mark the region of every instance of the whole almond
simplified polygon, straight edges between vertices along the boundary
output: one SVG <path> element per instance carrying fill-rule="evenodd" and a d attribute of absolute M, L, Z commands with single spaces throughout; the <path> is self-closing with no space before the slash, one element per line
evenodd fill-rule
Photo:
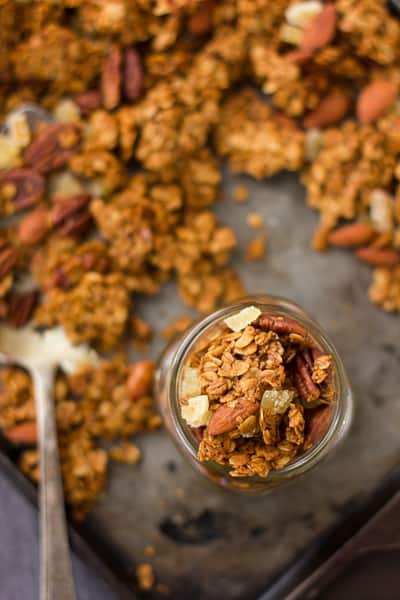
<path fill-rule="evenodd" d="M 322 439 L 329 428 L 332 418 L 332 407 L 328 405 L 326 406 L 322 406 L 308 412 L 307 414 L 305 439 L 304 442 L 304 448 L 308 449 L 314 446 Z"/>
<path fill-rule="evenodd" d="M 325 5 L 322 11 L 311 20 L 305 29 L 301 42 L 300 47 L 301 50 L 309 50 L 313 51 L 329 44 L 335 36 L 336 26 L 336 10 L 334 5 L 330 3 Z"/>
<path fill-rule="evenodd" d="M 373 266 L 392 267 L 400 264 L 400 253 L 393 249 L 389 248 L 379 248 L 372 246 L 367 247 L 359 248 L 356 252 L 357 257 L 361 260 Z"/>
<path fill-rule="evenodd" d="M 367 223 L 358 222 L 360 223 L 354 223 L 340 227 L 333 231 L 328 236 L 328 241 L 331 245 L 339 247 L 347 248 L 360 246 L 370 242 L 377 232 L 373 226 Z"/>
<path fill-rule="evenodd" d="M 11 442 L 15 444 L 31 445 L 37 443 L 37 428 L 35 422 L 27 422 L 15 426 L 8 429 L 4 431 L 5 437 Z"/>
<path fill-rule="evenodd" d="M 49 212 L 44 208 L 38 208 L 30 213 L 21 220 L 18 230 L 18 239 L 23 244 L 29 245 L 34 244 L 42 240 L 46 235 L 50 228 Z"/>
<path fill-rule="evenodd" d="M 207 430 L 210 435 L 217 435 L 232 431 L 239 425 L 238 418 L 242 421 L 251 415 L 256 413 L 259 407 L 258 404 L 245 399 L 239 399 L 234 407 L 232 407 L 225 405 L 220 406 L 214 413 L 208 425 Z"/>
<path fill-rule="evenodd" d="M 373 82 L 364 88 L 358 97 L 356 110 L 357 116 L 361 123 L 366 124 L 372 123 L 378 118 L 392 105 L 396 98 L 397 92 L 394 82 L 386 80 L 378 80 Z"/>
<path fill-rule="evenodd" d="M 130 399 L 135 401 L 149 394 L 151 391 L 153 379 L 154 367 L 154 361 L 150 360 L 142 360 L 135 363 L 130 367 L 127 382 L 127 388 Z"/>
<path fill-rule="evenodd" d="M 336 90 L 322 99 L 322 100 L 315 110 L 308 114 L 304 121 L 304 125 L 306 129 L 324 127 L 335 124 L 343 118 L 349 109 L 350 104 L 350 100 L 348 95 L 340 90 Z"/>

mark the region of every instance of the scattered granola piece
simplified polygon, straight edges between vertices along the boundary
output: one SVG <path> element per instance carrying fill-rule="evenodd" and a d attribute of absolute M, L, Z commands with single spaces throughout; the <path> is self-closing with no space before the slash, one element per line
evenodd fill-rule
<path fill-rule="evenodd" d="M 168 326 L 163 329 L 162 334 L 164 338 L 168 340 L 171 339 L 185 331 L 191 324 L 193 322 L 193 318 L 187 315 L 181 315 L 174 319 Z"/>
<path fill-rule="evenodd" d="M 151 565 L 146 563 L 142 563 L 137 565 L 136 574 L 138 581 L 139 586 L 141 590 L 146 591 L 151 590 L 154 584 L 154 574 L 153 569 Z"/>
<path fill-rule="evenodd" d="M 245 256 L 246 260 L 250 262 L 261 260 L 264 258 L 266 250 L 266 239 L 264 234 L 255 238 L 248 243 L 246 247 Z"/>
<path fill-rule="evenodd" d="M 243 184 L 239 184 L 235 186 L 233 193 L 233 197 L 235 201 L 236 202 L 240 204 L 242 203 L 246 203 L 249 199 L 249 191 L 248 187 Z"/>
<path fill-rule="evenodd" d="M 252 213 L 248 213 L 246 220 L 249 227 L 253 229 L 259 229 L 264 227 L 264 222 L 263 218 L 261 214 L 256 212 L 250 212 Z"/>
<path fill-rule="evenodd" d="M 139 461 L 141 457 L 141 453 L 138 447 L 134 444 L 125 441 L 120 444 L 122 445 L 112 448 L 109 452 L 109 457 L 113 460 L 123 463 L 130 464 L 135 464 Z"/>

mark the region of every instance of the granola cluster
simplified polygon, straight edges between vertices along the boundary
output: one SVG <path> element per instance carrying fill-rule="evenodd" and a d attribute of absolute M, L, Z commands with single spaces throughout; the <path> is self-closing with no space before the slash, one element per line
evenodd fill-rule
<path fill-rule="evenodd" d="M 298 171 L 306 188 L 308 205 L 320 212 L 321 221 L 312 242 L 321 251 L 329 245 L 354 249 L 357 257 L 375 268 L 370 299 L 387 310 L 400 311 L 399 267 L 400 263 L 400 23 L 383 0 L 75 0 L 46 0 L 0 0 L 0 118 L 6 127 L 0 133 L 0 319 L 17 328 L 32 321 L 43 327 L 61 325 L 74 343 L 88 343 L 100 351 L 118 351 L 129 334 L 141 343 L 152 335 L 135 314 L 136 294 L 156 295 L 166 281 L 173 279 L 185 304 L 205 312 L 244 293 L 239 278 L 229 265 L 236 244 L 235 233 L 216 219 L 211 206 L 220 198 L 220 163 L 226 159 L 232 169 L 263 179 L 284 170 Z M 259 260 L 265 253 L 266 236 L 263 231 L 248 244 L 246 260 Z M 9 377 L 3 382 L 2 397 L 12 423 L 12 410 L 19 411 Z M 45 110 L 39 123 L 27 114 L 9 112 L 32 101 Z M 34 290 L 21 285 L 26 275 L 33 276 Z M 246 201 L 247 190 L 237 188 L 236 201 Z M 15 424 L 22 425 L 25 420 L 15 416 Z M 74 453 L 64 454 L 72 465 Z"/>
<path fill-rule="evenodd" d="M 213 462 L 226 466 L 231 477 L 259 476 L 267 477 L 270 471 L 283 468 L 299 454 L 317 444 L 328 429 L 335 396 L 332 357 L 322 351 L 300 323 L 290 318 L 262 314 L 256 307 L 248 307 L 225 320 L 225 324 L 203 342 L 199 341 L 199 348 L 195 349 L 183 371 L 180 400 L 182 417 L 186 420 L 199 443 L 197 456 L 200 461 Z"/>
<path fill-rule="evenodd" d="M 130 464 L 137 462 L 140 457 L 140 451 L 130 440 L 131 436 L 143 431 L 152 430 L 160 426 L 160 418 L 154 411 L 150 394 L 153 369 L 152 361 L 140 361 L 129 366 L 121 356 L 112 360 L 103 362 L 98 366 L 88 366 L 70 375 L 58 375 L 55 386 L 55 399 L 61 463 L 66 499 L 73 517 L 81 520 L 93 506 L 98 496 L 104 490 L 109 459 L 120 461 Z M 24 371 L 14 368 L 6 368 L 1 371 L 0 424 L 9 440 L 24 447 L 36 445 L 37 437 L 33 390 L 30 378 Z M 39 457 L 36 448 L 23 449 L 20 458 L 20 466 L 23 472 L 35 481 L 39 479 Z M 109 440 L 114 445 L 105 447 L 103 440 Z"/>

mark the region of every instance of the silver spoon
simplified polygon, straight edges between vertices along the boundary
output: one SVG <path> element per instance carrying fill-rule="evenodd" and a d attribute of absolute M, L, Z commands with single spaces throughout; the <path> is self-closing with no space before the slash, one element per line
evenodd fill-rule
<path fill-rule="evenodd" d="M 83 360 L 93 362 L 97 361 L 97 355 L 83 346 L 74 347 L 69 342 L 61 328 L 54 329 L 41 334 L 28 327 L 18 330 L 3 326 L 0 329 L 0 365 L 18 365 L 24 367 L 31 375 L 34 386 L 38 431 L 38 441 L 40 456 L 40 538 L 41 542 L 40 565 L 40 600 L 74 600 L 76 596 L 72 571 L 64 504 L 64 499 L 60 467 L 53 392 L 55 371 L 60 364 L 66 371 L 73 370 L 77 363 Z"/>

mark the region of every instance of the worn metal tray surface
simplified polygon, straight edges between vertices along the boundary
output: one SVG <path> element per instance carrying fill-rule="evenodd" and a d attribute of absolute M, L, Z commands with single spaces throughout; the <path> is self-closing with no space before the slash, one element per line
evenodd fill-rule
<path fill-rule="evenodd" d="M 131 577 L 137 562 L 152 562 L 158 582 L 167 585 L 174 600 L 255 599 L 264 592 L 287 563 L 303 553 L 322 531 L 331 526 L 351 507 L 356 506 L 397 461 L 400 450 L 398 384 L 400 349 L 398 341 L 398 318 L 384 313 L 370 304 L 366 295 L 370 271 L 346 252 L 332 251 L 324 255 L 313 252 L 308 245 L 317 217 L 304 203 L 304 192 L 295 176 L 285 174 L 264 183 L 224 174 L 224 199 L 216 209 L 222 221 L 234 227 L 241 242 L 235 261 L 249 292 L 283 295 L 294 300 L 310 311 L 328 331 L 339 349 L 353 385 L 356 402 L 355 422 L 351 433 L 337 452 L 313 472 L 288 486 L 258 498 L 246 498 L 220 490 L 200 477 L 185 461 L 163 431 L 145 435 L 137 440 L 143 451 L 143 460 L 139 466 L 111 465 L 107 490 L 81 531 L 94 543 L 97 551 L 111 561 L 121 576 Z M 137 311 L 160 330 L 175 316 L 190 312 L 180 303 L 174 286 L 170 285 L 156 298 L 137 300 Z M 243 260 L 244 244 L 254 235 L 245 224 L 246 215 L 251 209 L 262 213 L 268 228 L 268 252 L 264 261 L 250 264 Z M 231 199 L 233 186 L 243 182 L 252 190 L 249 204 L 235 206 Z M 157 358 L 165 342 L 157 338 L 150 352 Z M 157 550 L 155 556 L 148 560 L 144 551 L 149 544 Z M 145 598 L 166 598 L 155 590 Z"/>
<path fill-rule="evenodd" d="M 236 262 L 249 292 L 278 294 L 293 299 L 311 312 L 329 332 L 340 351 L 354 388 L 356 403 L 355 421 L 351 433 L 337 452 L 304 478 L 262 497 L 246 498 L 222 491 L 196 474 L 180 455 L 164 431 L 144 436 L 138 440 L 144 456 L 142 463 L 135 467 L 113 464 L 110 470 L 108 487 L 88 521 L 89 528 L 100 532 L 119 549 L 117 560 L 122 570 L 131 571 L 137 562 L 151 560 L 158 580 L 168 586 L 174 599 L 209 600 L 255 599 L 266 590 L 274 577 L 290 560 L 302 553 L 317 536 L 366 495 L 397 461 L 400 449 L 398 383 L 400 351 L 398 340 L 398 319 L 371 305 L 366 297 L 371 272 L 346 252 L 332 251 L 324 255 L 313 252 L 309 247 L 309 241 L 318 217 L 304 204 L 304 192 L 295 176 L 285 174 L 267 182 L 257 182 L 225 173 L 224 184 L 225 199 L 216 207 L 221 219 L 237 231 L 240 241 Z M 178 301 L 175 286 L 166 286 L 159 298 L 138 300 L 137 310 L 157 328 L 164 326 L 176 315 L 190 312 Z M 254 235 L 245 224 L 245 216 L 252 209 L 263 214 L 268 227 L 268 252 L 264 261 L 248 264 L 243 261 L 243 245 Z M 247 184 L 251 190 L 251 201 L 247 205 L 233 206 L 232 189 L 238 182 Z M 150 560 L 145 557 L 144 550 L 147 545 L 155 546 L 156 554 Z M 165 343 L 159 339 L 154 343 L 152 351 L 156 358 Z M 145 597 L 163 597 L 156 592 Z"/>

